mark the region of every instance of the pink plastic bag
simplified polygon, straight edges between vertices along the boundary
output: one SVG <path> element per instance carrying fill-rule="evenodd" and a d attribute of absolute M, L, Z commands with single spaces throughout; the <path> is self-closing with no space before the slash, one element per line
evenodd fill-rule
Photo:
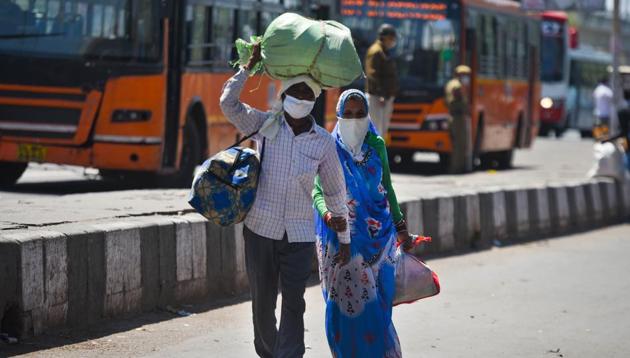
<path fill-rule="evenodd" d="M 436 273 L 432 271 L 430 267 L 425 264 L 413 255 L 405 252 L 400 247 L 397 249 L 396 278 L 396 291 L 393 304 L 394 306 L 405 303 L 411 303 L 421 299 L 437 295 L 440 291 L 440 285 L 438 277 Z"/>

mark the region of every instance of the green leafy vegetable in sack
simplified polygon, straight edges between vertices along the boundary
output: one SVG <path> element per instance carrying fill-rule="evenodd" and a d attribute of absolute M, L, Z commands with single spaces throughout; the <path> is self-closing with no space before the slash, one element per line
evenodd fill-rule
<path fill-rule="evenodd" d="M 285 13 L 273 20 L 267 28 L 263 36 L 252 36 L 249 43 L 239 38 L 236 42 L 236 46 L 239 58 L 234 65 L 243 65 L 247 63 L 251 55 L 253 44 L 261 41 L 261 49 L 262 61 L 253 69 L 252 73 L 263 71 L 273 78 L 281 80 L 287 79 L 302 75 L 308 75 L 325 88 L 341 87 L 349 84 L 362 74 L 362 67 L 357 53 L 353 43 L 350 30 L 342 24 L 332 20 L 322 21 L 312 20 L 293 13 Z"/>

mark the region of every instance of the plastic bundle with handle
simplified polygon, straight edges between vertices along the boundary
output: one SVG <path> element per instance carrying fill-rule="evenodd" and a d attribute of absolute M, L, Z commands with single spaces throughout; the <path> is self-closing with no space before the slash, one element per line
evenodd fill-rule
<path fill-rule="evenodd" d="M 236 42 L 236 46 L 239 57 L 235 64 L 245 65 L 250 57 L 254 43 L 260 42 L 262 59 L 252 70 L 252 74 L 264 71 L 273 79 L 284 80 L 303 75 L 308 75 L 325 88 L 334 88 L 348 85 L 362 74 L 362 67 L 351 37 L 351 32 L 346 26 L 331 20 L 321 21 L 309 19 L 294 13 L 284 13 L 270 23 L 262 37 L 258 36 L 251 37 L 251 43 L 239 38 Z"/>
<path fill-rule="evenodd" d="M 396 277 L 395 275 L 396 289 L 395 296 L 393 302 L 394 306 L 401 304 L 412 303 L 418 300 L 434 296 L 440 293 L 440 284 L 438 276 L 430 267 L 410 253 L 405 252 L 402 247 L 398 246 L 396 253 Z M 415 247 L 422 243 L 432 242 L 432 238 L 428 237 L 412 235 L 412 245 Z"/>

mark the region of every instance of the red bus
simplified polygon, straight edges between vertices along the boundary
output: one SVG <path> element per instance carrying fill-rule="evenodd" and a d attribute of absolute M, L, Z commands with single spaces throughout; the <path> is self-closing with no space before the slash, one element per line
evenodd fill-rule
<path fill-rule="evenodd" d="M 568 18 L 565 12 L 552 11 L 542 12 L 541 35 L 541 75 L 542 85 L 540 107 L 541 125 L 539 135 L 546 135 L 552 128 L 558 136 L 567 128 L 569 120 L 569 114 L 567 110 L 567 94 L 569 90 L 569 35 Z"/>

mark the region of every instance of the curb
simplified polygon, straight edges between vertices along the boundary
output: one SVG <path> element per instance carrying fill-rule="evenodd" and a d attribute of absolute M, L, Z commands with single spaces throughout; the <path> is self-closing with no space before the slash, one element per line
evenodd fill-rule
<path fill-rule="evenodd" d="M 177 216 L 160 216 L 140 217 L 107 223 L 52 225 L 46 229 L 0 231 L 0 279 L 3 289 L 0 293 L 0 331 L 24 337 L 36 335 L 55 327 L 75 327 L 93 324 L 103 319 L 120 317 L 169 305 L 240 295 L 248 290 L 241 224 L 228 228 L 222 228 L 210 223 L 197 213 Z M 609 179 L 595 179 L 537 187 L 484 189 L 478 192 L 469 191 L 423 197 L 416 200 L 401 203 L 410 230 L 433 238 L 433 244 L 418 247 L 416 254 L 443 254 L 488 248 L 505 243 L 544 238 L 602 227 L 630 219 L 630 180 L 616 182 Z"/>

